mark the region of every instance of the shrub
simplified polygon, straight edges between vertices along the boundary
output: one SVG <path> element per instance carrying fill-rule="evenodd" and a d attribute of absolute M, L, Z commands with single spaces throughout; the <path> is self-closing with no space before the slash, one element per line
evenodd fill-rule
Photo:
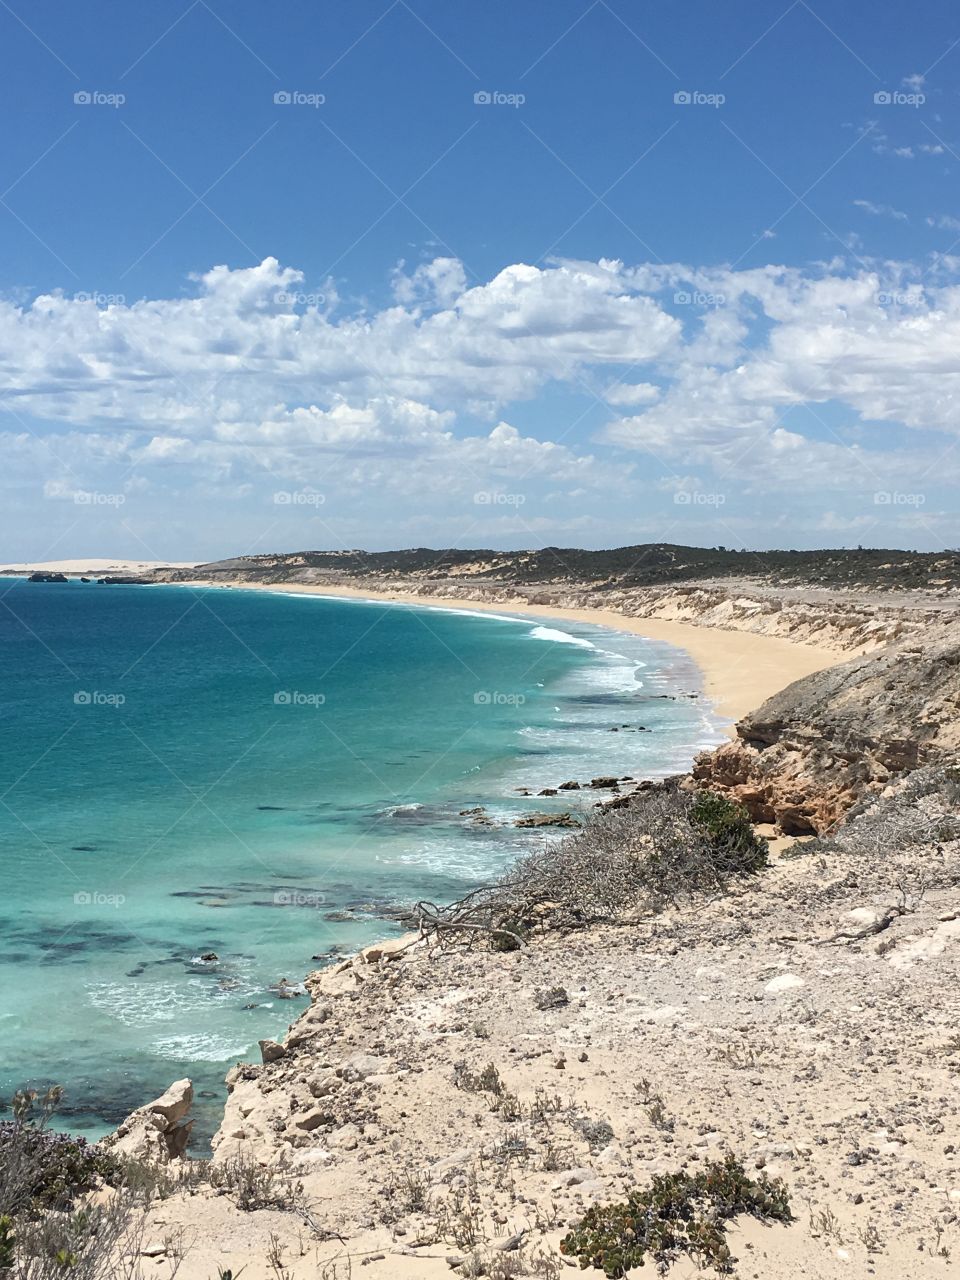
<path fill-rule="evenodd" d="M 711 1266 L 721 1273 L 731 1273 L 734 1260 L 726 1240 L 725 1223 L 744 1213 L 763 1220 L 791 1221 L 788 1196 L 784 1183 L 761 1175 L 757 1182 L 748 1177 L 741 1163 L 730 1154 L 721 1162 L 711 1162 L 698 1174 L 654 1175 L 648 1188 L 631 1192 L 625 1203 L 597 1205 L 588 1210 L 581 1223 L 561 1240 L 561 1254 L 577 1258 L 582 1268 L 594 1267 L 610 1278 L 624 1277 L 631 1268 L 643 1266 L 648 1253 L 662 1271 L 686 1253 L 701 1267 Z"/>
<path fill-rule="evenodd" d="M 551 901 L 559 913 L 582 921 L 613 918 L 636 908 L 723 889 L 731 878 L 754 874 L 767 864 L 767 844 L 755 835 L 744 810 L 722 797 L 703 792 L 692 796 L 680 790 L 664 790 L 638 793 L 627 807 L 600 810 L 583 829 L 558 844 L 521 861 L 511 881 L 526 894 Z"/>
<path fill-rule="evenodd" d="M 91 1189 L 101 1180 L 117 1183 L 121 1170 L 120 1162 L 111 1154 L 83 1140 L 48 1129 L 49 1120 L 62 1095 L 60 1089 L 50 1089 L 42 1096 L 33 1091 L 20 1091 L 12 1100 L 13 1120 L 0 1122 L 0 1213 L 13 1217 L 24 1212 L 38 1212 L 44 1209 L 68 1210 L 77 1198 Z"/>
<path fill-rule="evenodd" d="M 136 1280 L 143 1275 L 138 1260 L 146 1221 L 146 1204 L 169 1180 L 165 1175 L 77 1138 L 50 1130 L 48 1124 L 62 1097 L 62 1090 L 54 1088 L 39 1096 L 35 1091 L 21 1091 L 12 1098 L 12 1119 L 0 1123 L 0 1275 L 11 1280 L 58 1280 L 69 1273 L 72 1280 Z"/>
<path fill-rule="evenodd" d="M 617 808 L 598 809 L 582 829 L 521 859 L 499 883 L 473 891 L 448 907 L 421 901 L 414 912 L 422 930 L 442 941 L 472 944 L 482 941 L 498 950 L 516 949 L 537 926 L 547 921 L 560 928 L 620 919 L 639 910 L 656 910 L 665 903 L 724 891 L 732 879 L 754 874 L 767 865 L 767 844 L 753 833 L 745 812 L 727 799 L 707 793 L 695 795 L 666 786 L 628 796 L 629 803 Z"/>
<path fill-rule="evenodd" d="M 246 1212 L 269 1208 L 284 1209 L 294 1208 L 299 1202 L 302 1194 L 302 1184 L 285 1176 L 278 1170 L 264 1166 L 251 1156 L 241 1154 L 229 1160 L 208 1166 L 209 1184 L 222 1194 L 229 1196 L 240 1210 Z"/>
<path fill-rule="evenodd" d="M 579 1115 L 570 1121 L 572 1127 L 588 1144 L 592 1150 L 599 1151 L 606 1147 L 614 1138 L 614 1131 L 608 1121 Z"/>
<path fill-rule="evenodd" d="M 706 832 L 715 849 L 729 856 L 740 874 L 751 874 L 764 868 L 768 861 L 766 842 L 756 835 L 747 810 L 727 797 L 717 793 L 703 791 L 696 794 L 690 810 L 691 821 Z"/>
<path fill-rule="evenodd" d="M 459 1060 L 454 1064 L 453 1079 L 454 1086 L 464 1091 L 477 1093 L 486 1092 L 498 1097 L 504 1096 L 506 1087 L 495 1064 L 489 1063 L 478 1073 L 471 1071 L 465 1060 Z"/>

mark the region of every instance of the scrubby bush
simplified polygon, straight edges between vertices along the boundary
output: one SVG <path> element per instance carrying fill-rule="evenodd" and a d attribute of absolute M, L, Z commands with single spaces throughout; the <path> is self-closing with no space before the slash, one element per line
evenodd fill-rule
<path fill-rule="evenodd" d="M 744 809 L 723 797 L 704 792 L 693 794 L 666 786 L 632 795 L 626 805 L 599 809 L 582 829 L 521 859 L 498 884 L 473 892 L 459 902 L 443 907 L 420 902 L 416 914 L 423 931 L 459 942 L 485 940 L 497 949 L 519 947 L 529 932 L 542 922 L 566 926 L 621 919 L 640 910 L 659 909 L 664 903 L 722 892 L 732 879 L 755 874 L 767 865 L 767 845 L 753 830 Z"/>
<path fill-rule="evenodd" d="M 791 1221 L 788 1193 L 782 1181 L 762 1175 L 755 1181 L 748 1177 L 741 1162 L 729 1155 L 721 1162 L 711 1162 L 698 1174 L 679 1173 L 653 1176 L 649 1187 L 631 1192 L 626 1202 L 597 1205 L 588 1210 L 581 1223 L 564 1237 L 559 1248 L 565 1256 L 578 1258 L 581 1268 L 593 1267 L 614 1280 L 643 1265 L 648 1254 L 662 1271 L 686 1253 L 701 1267 L 711 1266 L 721 1273 L 731 1273 L 734 1261 L 726 1239 L 726 1222 L 745 1213 L 762 1220 Z"/>
<path fill-rule="evenodd" d="M 295 1207 L 300 1201 L 303 1188 L 300 1182 L 292 1179 L 276 1169 L 261 1164 L 251 1156 L 241 1154 L 230 1160 L 207 1166 L 207 1176 L 212 1187 L 231 1198 L 238 1208 L 245 1212 L 269 1208 L 288 1209 Z"/>
<path fill-rule="evenodd" d="M 723 797 L 702 792 L 695 795 L 667 789 L 636 794 L 627 807 L 600 810 L 583 829 L 556 845 L 522 860 L 510 880 L 526 895 L 540 895 L 570 917 L 583 920 L 615 918 L 626 911 L 723 889 L 732 878 L 754 874 L 767 864 L 767 843 L 755 835 L 744 810 Z"/>
<path fill-rule="evenodd" d="M 706 833 L 718 854 L 727 854 L 732 860 L 737 874 L 747 874 L 763 869 L 768 861 L 766 842 L 755 833 L 747 809 L 718 793 L 702 791 L 696 794 L 690 810 L 690 821 Z"/>
<path fill-rule="evenodd" d="M 37 1211 L 47 1208 L 62 1210 L 72 1207 L 77 1197 L 88 1191 L 101 1180 L 117 1181 L 122 1168 L 116 1158 L 96 1145 L 49 1129 L 49 1120 L 62 1095 L 60 1089 L 51 1089 L 41 1096 L 31 1090 L 16 1093 L 11 1103 L 12 1119 L 0 1122 L 0 1212 L 12 1216 L 27 1211 Z"/>
<path fill-rule="evenodd" d="M 30 1090 L 17 1093 L 11 1103 L 12 1119 L 0 1122 L 0 1274 L 7 1280 L 48 1280 L 68 1274 L 75 1280 L 139 1280 L 140 1267 L 123 1259 L 137 1258 L 145 1221 L 144 1199 L 127 1184 L 129 1165 L 100 1147 L 49 1129 L 49 1121 L 63 1094 L 57 1088 L 40 1095 Z M 105 1188 L 108 1192 L 94 1200 L 88 1193 Z"/>
<path fill-rule="evenodd" d="M 597 1119 L 586 1116 L 574 1116 L 570 1122 L 571 1126 L 588 1144 L 592 1150 L 597 1151 L 603 1150 L 614 1138 L 614 1131 L 609 1122 L 603 1119 Z"/>

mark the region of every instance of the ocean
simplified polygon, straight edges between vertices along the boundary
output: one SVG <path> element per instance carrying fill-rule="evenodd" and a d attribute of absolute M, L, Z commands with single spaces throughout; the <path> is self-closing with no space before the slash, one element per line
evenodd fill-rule
<path fill-rule="evenodd" d="M 284 996 L 308 971 L 396 929 L 390 914 L 419 898 L 447 900 L 495 875 L 534 843 L 557 837 L 512 826 L 521 813 L 551 807 L 589 809 L 598 792 L 567 792 L 554 799 L 520 793 L 608 774 L 655 778 L 687 768 L 696 750 L 723 740 L 722 730 L 699 694 L 698 673 L 683 653 L 666 645 L 584 624 L 260 591 L 30 582 L 5 578 L 0 590 L 0 1098 L 23 1086 L 64 1085 L 61 1127 L 95 1139 L 180 1076 L 195 1081 L 196 1147 L 201 1150 L 218 1123 L 225 1071 L 238 1060 L 259 1061 L 257 1039 L 280 1036 L 306 1002 Z M 491 823 L 478 824 L 468 810 L 482 806 Z"/>

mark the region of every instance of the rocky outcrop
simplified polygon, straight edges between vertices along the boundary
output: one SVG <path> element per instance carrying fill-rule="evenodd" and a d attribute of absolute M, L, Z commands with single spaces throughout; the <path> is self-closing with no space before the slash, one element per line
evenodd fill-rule
<path fill-rule="evenodd" d="M 930 634 L 922 644 L 909 641 L 807 677 L 787 687 L 737 724 L 737 740 L 697 759 L 693 779 L 740 800 L 758 822 L 777 822 L 787 834 L 823 833 L 866 796 L 883 790 L 891 781 L 921 766 L 956 759 L 960 748 L 960 636 L 944 627 Z"/>
<path fill-rule="evenodd" d="M 523 815 L 515 820 L 514 825 L 519 828 L 560 827 L 565 828 L 581 826 L 580 821 L 568 811 L 554 813 L 536 812 Z"/>
<path fill-rule="evenodd" d="M 114 1132 L 103 1140 L 103 1144 L 118 1154 L 151 1163 L 164 1164 L 184 1156 L 193 1123 L 185 1119 L 193 1100 L 193 1090 L 191 1080 L 184 1078 L 173 1083 L 160 1097 L 131 1113 Z"/>

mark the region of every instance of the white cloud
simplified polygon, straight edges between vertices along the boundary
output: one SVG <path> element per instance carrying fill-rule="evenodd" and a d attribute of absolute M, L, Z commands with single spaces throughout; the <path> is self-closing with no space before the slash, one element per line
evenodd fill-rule
<path fill-rule="evenodd" d="M 467 287 L 466 272 L 458 259 L 441 257 L 419 265 L 410 276 L 403 274 L 404 262 L 399 264 L 393 275 L 393 289 L 396 300 L 405 305 L 422 304 L 428 307 L 444 308 L 452 306 Z"/>
<path fill-rule="evenodd" d="M 887 204 L 877 204 L 865 199 L 857 199 L 853 201 L 854 206 L 862 209 L 872 216 L 886 217 L 899 221 L 908 221 L 908 214 Z"/>
<path fill-rule="evenodd" d="M 939 484 L 956 477 L 960 450 L 946 452 L 960 433 L 960 261 L 942 256 L 927 273 L 897 262 L 851 272 L 839 261 L 804 270 L 774 266 L 740 270 L 612 261 L 509 265 L 485 283 L 468 285 L 462 264 L 447 257 L 394 273 L 391 304 L 341 316 L 332 290 L 323 305 L 307 301 L 303 273 L 270 259 L 251 269 L 214 268 L 196 279 L 194 296 L 105 306 L 50 293 L 27 303 L 0 302 L 0 402 L 7 411 L 5 490 L 33 479 L 54 500 L 82 491 L 127 492 L 126 519 L 138 502 L 177 501 L 184 520 L 205 521 L 212 502 L 269 504 L 276 489 L 301 487 L 336 496 L 341 507 L 395 528 L 401 511 L 471 527 L 478 517 L 471 495 L 486 489 L 530 498 L 510 519 L 531 524 L 566 501 L 563 528 L 613 528 L 611 508 L 620 502 L 638 529 L 637 501 L 664 502 L 679 488 L 721 486 L 758 506 L 772 492 L 843 495 L 854 504 L 896 479 L 932 473 Z M 585 447 L 584 401 L 591 414 L 599 449 Z M 514 426 L 540 396 L 536 429 Z M 868 212 L 900 218 L 898 210 L 858 200 Z M 309 517 L 329 522 L 333 501 Z M 910 428 L 922 433 L 913 449 L 902 438 Z M 553 414 L 565 393 L 577 407 Z M 948 229 L 946 214 L 926 221 Z"/>
<path fill-rule="evenodd" d="M 563 265 L 547 269 L 513 265 L 483 285 L 462 289 L 462 268 L 447 259 L 417 270 L 407 283 L 418 296 L 427 289 L 450 304 L 424 315 L 417 303 L 335 319 L 315 307 L 300 308 L 288 299 L 298 296 L 304 276 L 268 258 L 259 267 L 234 270 L 218 266 L 200 277 L 197 298 L 150 300 L 105 307 L 56 294 L 41 296 L 28 308 L 0 302 L 0 343 L 8 357 L 0 369 L 0 393 L 35 415 L 86 424 L 120 421 L 195 435 L 220 418 L 259 416 L 276 402 L 330 402 L 337 396 L 360 402 L 384 393 L 428 401 L 441 408 L 471 399 L 494 406 L 533 396 L 549 378 L 574 379 L 587 364 L 646 361 L 661 355 L 679 337 L 680 325 L 654 301 L 627 288 L 618 272 Z"/>
<path fill-rule="evenodd" d="M 657 386 L 649 383 L 615 383 L 604 392 L 604 397 L 607 402 L 614 405 L 634 405 L 651 403 L 659 398 L 660 390 Z"/>

